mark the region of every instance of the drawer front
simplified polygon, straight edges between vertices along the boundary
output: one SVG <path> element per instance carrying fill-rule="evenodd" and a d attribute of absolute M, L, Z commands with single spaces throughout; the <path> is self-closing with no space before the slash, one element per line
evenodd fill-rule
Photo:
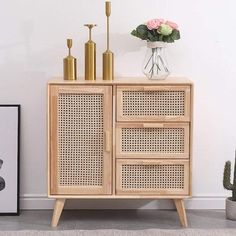
<path fill-rule="evenodd" d="M 117 120 L 120 121 L 190 121 L 190 86 L 135 86 L 129 87 L 117 86 Z"/>
<path fill-rule="evenodd" d="M 116 162 L 116 194 L 123 194 L 158 195 L 189 195 L 189 161 L 185 160 L 170 160 L 166 161 L 154 160 L 124 160 L 118 159 Z"/>
<path fill-rule="evenodd" d="M 116 157 L 119 158 L 189 158 L 189 123 L 116 123 Z"/>

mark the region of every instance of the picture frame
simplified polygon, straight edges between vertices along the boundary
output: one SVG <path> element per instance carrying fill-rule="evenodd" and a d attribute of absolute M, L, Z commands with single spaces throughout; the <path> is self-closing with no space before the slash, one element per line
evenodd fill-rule
<path fill-rule="evenodd" d="M 0 215 L 19 215 L 19 208 L 20 210 L 19 202 L 20 180 L 19 170 L 20 166 L 20 114 L 21 106 L 18 104 L 0 104 Z"/>

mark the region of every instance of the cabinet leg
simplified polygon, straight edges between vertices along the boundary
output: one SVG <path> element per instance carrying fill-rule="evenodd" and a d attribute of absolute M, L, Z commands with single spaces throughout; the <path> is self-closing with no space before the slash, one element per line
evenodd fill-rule
<path fill-rule="evenodd" d="M 180 221 L 182 225 L 182 226 L 187 227 L 188 224 L 187 221 L 186 213 L 184 204 L 184 200 L 182 199 L 174 199 L 174 201 L 179 217 Z"/>
<path fill-rule="evenodd" d="M 56 199 L 55 206 L 54 204 L 54 209 L 53 216 L 51 224 L 52 227 L 56 227 L 58 223 L 59 219 L 61 215 L 61 213 L 63 209 L 65 203 L 65 199 Z"/>

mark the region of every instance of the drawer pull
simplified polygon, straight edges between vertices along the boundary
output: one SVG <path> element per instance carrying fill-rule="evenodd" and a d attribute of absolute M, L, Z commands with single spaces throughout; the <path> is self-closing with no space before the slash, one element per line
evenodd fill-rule
<path fill-rule="evenodd" d="M 171 88 L 167 87 L 156 87 L 156 88 L 152 86 L 146 86 L 141 89 L 144 91 L 156 92 L 161 91 L 172 91 Z"/>
<path fill-rule="evenodd" d="M 144 123 L 143 126 L 143 128 L 163 128 L 164 126 L 164 124 L 160 123 L 153 123 L 155 124 L 151 123 Z"/>
<path fill-rule="evenodd" d="M 110 152 L 111 148 L 111 147 L 110 140 L 111 142 L 110 137 L 110 132 L 109 131 L 105 131 L 105 150 L 106 152 Z"/>

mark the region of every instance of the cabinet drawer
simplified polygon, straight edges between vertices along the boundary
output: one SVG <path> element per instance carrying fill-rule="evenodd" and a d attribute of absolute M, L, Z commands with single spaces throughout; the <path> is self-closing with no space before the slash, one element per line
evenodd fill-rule
<path fill-rule="evenodd" d="M 158 160 L 130 160 L 128 159 L 124 160 L 118 159 L 116 162 L 116 194 L 135 194 L 172 195 L 189 195 L 189 161 L 185 160 L 164 160 L 166 161 Z"/>
<path fill-rule="evenodd" d="M 120 121 L 190 121 L 190 86 L 134 86 L 130 87 L 126 86 L 117 86 L 117 120 Z"/>
<path fill-rule="evenodd" d="M 189 158 L 189 123 L 116 123 L 116 157 L 119 158 Z"/>

